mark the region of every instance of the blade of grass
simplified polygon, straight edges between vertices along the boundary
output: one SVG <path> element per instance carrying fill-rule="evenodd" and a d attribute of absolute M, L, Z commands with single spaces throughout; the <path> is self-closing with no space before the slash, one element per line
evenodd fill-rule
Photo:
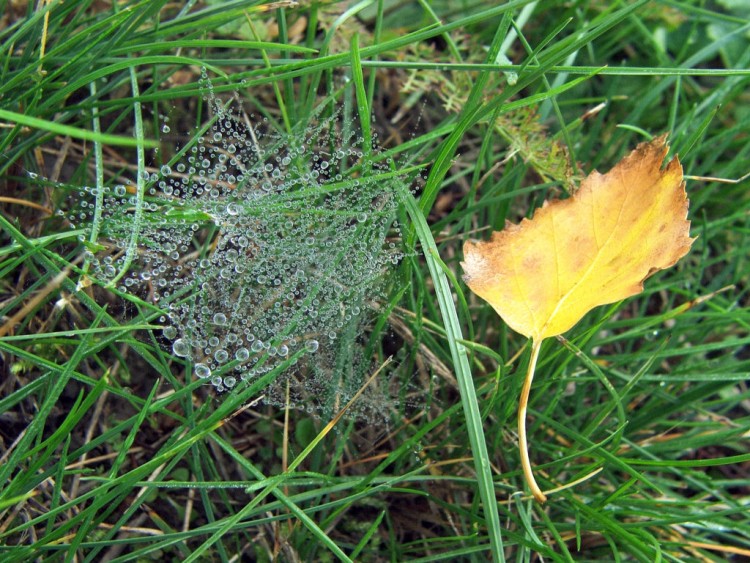
<path fill-rule="evenodd" d="M 418 203 L 409 192 L 405 192 L 402 197 L 424 251 L 424 256 L 433 281 L 442 316 L 458 382 L 467 429 L 473 455 L 478 487 L 488 530 L 493 561 L 504 562 L 502 538 L 490 462 L 467 353 L 465 347 L 458 342 L 463 338 L 457 314 L 448 282 L 443 272 L 432 256 L 438 252 L 434 239 Z"/>
<path fill-rule="evenodd" d="M 68 136 L 79 139 L 92 141 L 115 146 L 134 147 L 141 146 L 149 148 L 155 148 L 159 146 L 158 141 L 150 139 L 135 139 L 114 135 L 99 133 L 70 126 L 51 121 L 45 120 L 28 115 L 21 114 L 0 108 L 0 119 L 4 119 L 12 123 L 41 130 L 55 135 Z"/>

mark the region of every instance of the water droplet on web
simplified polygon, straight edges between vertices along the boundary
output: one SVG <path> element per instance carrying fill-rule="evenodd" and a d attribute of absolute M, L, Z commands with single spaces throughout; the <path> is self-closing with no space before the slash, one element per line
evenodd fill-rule
<path fill-rule="evenodd" d="M 307 340 L 305 344 L 305 348 L 308 352 L 313 353 L 317 351 L 319 347 L 319 343 L 317 340 L 311 339 L 312 340 Z"/>
<path fill-rule="evenodd" d="M 225 314 L 223 313 L 218 313 L 214 314 L 213 319 L 214 324 L 219 325 L 225 325 L 227 322 L 227 318 Z"/>
<path fill-rule="evenodd" d="M 202 363 L 197 363 L 194 367 L 194 371 L 196 376 L 203 379 L 210 377 L 212 372 L 210 368 L 206 365 Z"/>

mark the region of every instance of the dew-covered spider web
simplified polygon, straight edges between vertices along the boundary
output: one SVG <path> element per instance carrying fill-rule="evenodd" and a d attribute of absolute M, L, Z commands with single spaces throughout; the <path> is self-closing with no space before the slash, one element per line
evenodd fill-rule
<path fill-rule="evenodd" d="M 375 149 L 369 152 L 355 127 L 349 126 L 336 112 L 326 118 L 321 111 L 288 133 L 273 132 L 265 120 L 246 115 L 233 104 L 223 104 L 212 93 L 208 98 L 212 118 L 171 163 L 141 177 L 144 189 L 119 184 L 97 197 L 96 189 L 87 189 L 85 200 L 69 219 L 80 226 L 98 224 L 101 249 L 87 252 L 91 275 L 126 292 L 145 292 L 165 313 L 163 334 L 173 355 L 184 359 L 197 377 L 209 382 L 219 391 L 230 391 L 245 382 L 252 382 L 289 359 L 294 364 L 263 393 L 267 403 L 288 404 L 311 411 L 343 405 L 360 388 L 373 367 L 365 353 L 375 312 L 388 306 L 387 286 L 403 254 L 397 215 L 400 194 L 410 180 Z"/>

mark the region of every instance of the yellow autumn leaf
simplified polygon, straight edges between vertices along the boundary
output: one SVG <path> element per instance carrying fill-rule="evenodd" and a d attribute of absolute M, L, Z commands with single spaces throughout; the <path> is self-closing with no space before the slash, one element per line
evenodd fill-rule
<path fill-rule="evenodd" d="M 570 198 L 545 203 L 531 218 L 494 233 L 489 241 L 464 244 L 464 279 L 472 291 L 490 303 L 507 324 L 515 331 L 537 340 L 561 334 L 569 329 L 594 307 L 618 301 L 641 292 L 645 278 L 656 271 L 671 266 L 687 253 L 693 240 L 689 235 L 690 222 L 686 219 L 688 204 L 680 161 L 674 157 L 663 170 L 661 166 L 667 152 L 666 137 L 662 136 L 649 143 L 641 144 L 605 175 L 594 172 L 583 181 L 579 190 Z"/>
<path fill-rule="evenodd" d="M 492 235 L 487 242 L 466 242 L 464 246 L 464 279 L 471 290 L 489 303 L 512 329 L 532 339 L 532 353 L 519 407 L 519 434 L 524 473 L 534 495 L 541 502 L 546 498 L 534 481 L 529 462 L 525 434 L 525 411 L 534 371 L 542 340 L 569 330 L 592 308 L 621 300 L 641 292 L 644 280 L 656 271 L 672 266 L 688 252 L 693 240 L 689 235 L 688 204 L 681 164 L 676 157 L 662 167 L 668 148 L 665 134 L 649 143 L 642 143 L 604 176 L 595 171 L 587 177 L 572 197 L 545 203 L 533 216 Z"/>

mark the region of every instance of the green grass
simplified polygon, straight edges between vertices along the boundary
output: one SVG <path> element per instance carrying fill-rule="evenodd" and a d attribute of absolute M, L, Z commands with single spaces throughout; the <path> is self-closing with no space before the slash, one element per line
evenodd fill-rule
<path fill-rule="evenodd" d="M 271 8 L 247 1 L 172 4 L 160 0 L 106 4 L 86 1 L 7 3 L 0 15 L 0 237 L 0 561 L 282 560 L 329 561 L 530 560 L 537 555 L 552 561 L 727 561 L 750 555 L 749 495 L 750 315 L 748 308 L 750 205 L 746 181 L 731 183 L 749 173 L 750 12 L 739 3 L 680 0 L 660 2 L 389 2 Z M 370 165 L 386 162 L 401 179 L 399 229 L 388 234 L 406 254 L 386 275 L 365 332 L 351 335 L 370 375 L 393 356 L 360 398 L 377 418 L 344 417 L 327 427 L 346 402 L 315 414 L 256 402 L 294 368 L 292 355 L 258 378 L 221 395 L 194 377 L 191 363 L 172 356 L 161 335 L 163 309 L 143 292 L 123 291 L 91 270 L 84 252 L 105 244 L 112 225 L 101 214 L 73 228 L 55 211 L 71 212 L 82 188 L 130 184 L 138 195 L 124 265 L 136 269 L 149 195 L 143 173 L 178 161 L 212 120 L 202 67 L 219 99 L 237 106 L 236 96 L 265 128 L 287 133 L 319 111 L 340 110 L 344 126 L 361 134 L 365 157 L 355 175 L 384 174 Z M 538 505 L 524 491 L 514 419 L 530 347 L 460 282 L 461 243 L 526 217 L 547 198 L 563 196 L 592 169 L 607 170 L 640 141 L 669 131 L 672 154 L 679 154 L 687 176 L 694 248 L 679 264 L 648 279 L 644 294 L 591 312 L 561 339 L 544 342 L 529 405 L 528 437 L 537 480 L 544 491 L 581 480 Z M 181 207 L 182 219 L 204 223 L 209 219 Z M 342 368 L 353 359 L 344 353 L 334 365 Z"/>

